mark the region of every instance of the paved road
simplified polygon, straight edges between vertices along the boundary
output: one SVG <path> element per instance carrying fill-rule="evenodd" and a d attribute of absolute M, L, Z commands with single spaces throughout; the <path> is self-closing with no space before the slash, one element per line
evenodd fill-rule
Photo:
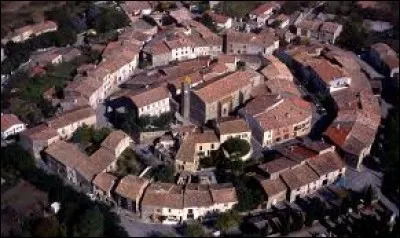
<path fill-rule="evenodd" d="M 173 226 L 157 224 L 152 224 L 144 223 L 140 221 L 131 220 L 121 215 L 120 218 L 121 222 L 121 226 L 125 228 L 130 237 L 144 237 L 149 236 L 153 233 L 164 233 L 162 234 L 172 233 L 179 237 L 180 235 L 178 234 Z"/>

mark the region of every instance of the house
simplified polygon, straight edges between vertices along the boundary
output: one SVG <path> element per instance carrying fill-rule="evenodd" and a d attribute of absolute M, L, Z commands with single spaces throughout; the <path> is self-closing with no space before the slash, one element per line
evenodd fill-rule
<path fill-rule="evenodd" d="M 146 61 L 150 62 L 153 67 L 161 66 L 164 65 L 168 65 L 169 62 L 172 61 L 172 55 L 169 48 L 168 47 L 164 41 L 159 41 L 159 42 L 147 45 L 143 48 L 143 54 Z"/>
<path fill-rule="evenodd" d="M 300 197 L 303 197 L 311 193 L 320 188 L 318 185 L 319 176 L 307 165 L 302 165 L 286 171 L 281 174 L 280 173 L 280 177 L 285 184 L 288 188 L 288 193 L 287 200 L 290 202 L 296 201 L 295 200 Z"/>
<path fill-rule="evenodd" d="M 267 176 L 271 180 L 275 180 L 279 178 L 279 174 L 280 174 L 285 171 L 293 168 L 299 165 L 299 163 L 298 162 L 287 158 L 283 156 L 280 157 L 273 160 L 257 166 L 257 169 L 261 172 L 259 173 L 265 176 Z"/>
<path fill-rule="evenodd" d="M 190 99 L 191 101 L 190 113 L 192 119 L 201 123 L 205 123 L 209 120 L 225 117 L 231 112 L 250 98 L 250 94 L 253 83 L 256 84 L 260 81 L 260 75 L 247 71 L 237 71 L 219 79 L 212 80 L 199 86 L 192 91 Z"/>
<path fill-rule="evenodd" d="M 238 32 L 232 30 L 228 30 L 224 37 L 224 52 L 229 55 L 230 54 L 262 54 L 268 55 L 272 54 L 275 50 L 279 48 L 279 39 L 273 33 L 269 32 L 264 32 L 259 34 Z"/>
<path fill-rule="evenodd" d="M 266 22 L 272 15 L 274 11 L 280 8 L 280 5 L 277 3 L 273 1 L 267 1 L 256 8 L 249 13 L 249 16 L 251 20 L 256 20 L 258 27 L 260 27 L 266 24 Z"/>
<path fill-rule="evenodd" d="M 163 221 L 179 223 L 183 218 L 184 194 L 183 186 L 170 183 L 151 183 L 148 187 L 144 193 L 140 208 L 141 212 L 141 218 L 145 220 L 149 220 L 153 221 L 164 222 Z"/>
<path fill-rule="evenodd" d="M 301 22 L 297 23 L 296 27 L 297 29 L 297 36 L 309 38 L 313 38 L 323 42 L 328 42 L 332 44 L 334 44 L 336 40 L 339 36 L 343 30 L 343 26 L 340 24 L 333 22 L 323 22 L 319 20 L 302 20 Z"/>
<path fill-rule="evenodd" d="M 123 97 L 127 97 L 132 103 L 139 117 L 143 115 L 158 116 L 163 113 L 171 112 L 170 101 L 170 94 L 168 90 L 163 86 L 159 86 L 157 87 L 143 90 L 136 93 L 132 95 L 126 95 Z"/>
<path fill-rule="evenodd" d="M 310 78 L 317 87 L 321 90 L 329 92 L 333 92 L 348 87 L 351 83 L 352 79 L 346 71 L 346 70 L 336 65 L 332 64 L 328 61 L 323 59 L 313 59 L 308 65 L 311 73 Z"/>
<path fill-rule="evenodd" d="M 63 57 L 59 50 L 55 48 L 47 51 L 34 53 L 31 56 L 31 60 L 30 64 L 32 68 L 34 66 L 39 66 L 44 67 L 50 65 L 56 65 L 62 63 L 63 59 Z"/>
<path fill-rule="evenodd" d="M 45 21 L 40 23 L 32 25 L 29 25 L 16 29 L 4 39 L 6 40 L 1 42 L 5 44 L 9 41 L 18 42 L 24 41 L 28 39 L 33 36 L 38 36 L 45 33 L 55 31 L 57 31 L 58 27 L 56 22 L 51 21 Z"/>
<path fill-rule="evenodd" d="M 20 133 L 20 145 L 32 155 L 36 160 L 40 160 L 41 156 L 40 157 L 40 152 L 45 148 L 50 145 L 60 140 L 60 136 L 56 129 L 49 127 L 43 123 L 39 125 L 28 129 Z"/>
<path fill-rule="evenodd" d="M 254 137 L 263 146 L 270 147 L 288 140 L 306 135 L 311 131 L 311 121 L 312 115 L 311 104 L 299 98 L 292 97 L 288 98 L 283 98 L 272 95 L 263 95 L 257 97 L 249 102 L 240 113 L 246 120 L 248 122 Z"/>
<path fill-rule="evenodd" d="M 131 20 L 133 22 L 136 20 L 135 16 L 142 15 L 149 15 L 153 10 L 152 5 L 147 1 L 127 1 L 122 4 L 121 5 L 121 6 L 125 13 Z"/>
<path fill-rule="evenodd" d="M 397 55 L 395 51 L 388 46 L 387 44 L 381 43 L 377 43 L 372 45 L 371 45 L 369 53 L 369 58 L 372 64 L 383 73 L 388 76 L 392 78 L 394 78 L 396 74 L 399 74 L 399 60 Z M 395 84 L 396 80 L 392 85 L 398 87 L 398 80 Z"/>
<path fill-rule="evenodd" d="M 169 49 L 170 49 L 171 55 L 171 59 L 172 61 L 176 60 L 180 61 L 189 59 L 193 59 L 197 57 L 197 56 L 194 52 L 194 48 L 195 46 L 193 42 L 183 33 L 178 33 L 176 34 L 166 38 L 165 42 Z"/>
<path fill-rule="evenodd" d="M 236 119 L 232 120 L 229 120 L 225 121 L 217 122 L 217 129 L 216 127 L 217 135 L 219 136 L 221 145 L 223 143 L 227 140 L 231 138 L 238 138 L 243 139 L 250 143 L 251 141 L 251 131 L 249 127 L 246 122 L 242 119 Z"/>
<path fill-rule="evenodd" d="M 303 20 L 297 24 L 296 27 L 296 35 L 302 37 L 310 38 L 311 37 L 315 39 L 318 39 L 319 37 L 319 30 L 322 24 L 322 21 L 315 21 L 307 20 Z"/>
<path fill-rule="evenodd" d="M 235 188 L 230 184 L 213 184 L 209 185 L 193 184 L 189 184 L 185 186 L 166 183 L 153 183 L 146 189 L 141 206 L 142 218 L 148 220 L 157 221 L 166 224 L 177 224 L 184 221 L 201 219 L 213 214 L 230 210 L 238 202 Z"/>
<path fill-rule="evenodd" d="M 275 204 L 286 200 L 287 188 L 286 186 L 280 178 L 276 178 L 278 179 L 268 179 L 259 181 L 260 184 L 266 196 L 266 204 L 264 204 L 264 205 L 266 209 L 270 209 Z"/>
<path fill-rule="evenodd" d="M 211 17 L 212 21 L 216 24 L 217 29 L 230 29 L 232 26 L 232 18 L 230 17 L 219 14 L 212 12 L 208 12 L 210 13 L 206 13 Z"/>
<path fill-rule="evenodd" d="M 65 138 L 67 139 L 71 137 L 77 128 L 83 126 L 84 124 L 88 126 L 95 126 L 97 123 L 97 119 L 95 111 L 90 107 L 84 107 L 80 108 L 68 111 L 63 114 L 59 116 L 54 117 L 48 120 L 46 123 L 48 127 L 55 129 L 61 138 Z"/>
<path fill-rule="evenodd" d="M 111 191 L 113 191 L 115 185 L 118 178 L 114 176 L 109 173 L 103 172 L 96 175 L 92 183 L 93 185 L 93 192 L 100 200 L 105 202 L 112 203 L 114 202 L 112 196 Z"/>
<path fill-rule="evenodd" d="M 220 55 L 218 58 L 218 62 L 223 64 L 228 67 L 229 70 L 231 71 L 235 71 L 237 66 L 238 60 L 238 58 L 236 56 L 232 55 Z"/>
<path fill-rule="evenodd" d="M 115 200 L 117 201 L 117 204 L 123 208 L 136 213 L 140 211 L 140 207 L 139 204 L 140 200 L 143 195 L 145 188 L 148 186 L 149 182 L 147 179 L 142 178 L 132 175 L 127 175 L 120 180 L 117 185 L 114 192 L 115 196 Z"/>
<path fill-rule="evenodd" d="M 3 140 L 12 135 L 14 135 L 18 134 L 23 131 L 26 130 L 26 126 L 25 123 L 24 123 L 18 119 L 18 117 L 13 114 L 3 114 L 2 112 L 1 117 L 1 137 Z"/>
<path fill-rule="evenodd" d="M 119 130 L 111 132 L 106 138 L 105 138 L 101 144 L 101 147 L 107 149 L 112 153 L 115 158 L 117 158 L 121 155 L 124 150 L 130 146 L 133 141 L 132 140 L 126 133 L 120 130 Z"/>
<path fill-rule="evenodd" d="M 184 23 L 188 21 L 191 21 L 192 19 L 190 11 L 183 7 L 175 10 L 169 11 L 169 15 L 175 22 L 179 24 Z"/>
<path fill-rule="evenodd" d="M 332 22 L 323 22 L 320 29 L 319 40 L 320 40 L 324 42 L 330 42 L 328 43 L 334 44 L 336 40 L 339 36 L 343 30 L 343 26 L 340 24 Z"/>
<path fill-rule="evenodd" d="M 103 89 L 103 83 L 102 81 L 92 77 L 84 77 L 86 76 L 81 77 L 77 77 L 64 88 L 64 97 L 66 100 L 70 99 L 74 99 L 81 98 L 89 105 L 93 108 L 96 109 L 99 104 L 104 101 L 107 95 L 105 93 Z"/>
<path fill-rule="evenodd" d="M 109 172 L 116 171 L 117 167 L 117 159 L 119 159 L 113 155 L 115 154 L 110 151 L 110 150 L 103 147 L 101 147 L 96 151 L 89 157 L 88 162 L 90 162 L 91 170 L 93 173 L 91 176 L 93 180 L 94 175 L 98 174 L 102 172 Z"/>
<path fill-rule="evenodd" d="M 52 172 L 53 172 L 64 178 L 69 182 L 76 186 L 80 187 L 88 191 L 91 191 L 91 182 L 93 178 L 89 175 L 94 175 L 90 169 L 90 165 L 88 162 L 88 156 L 80 151 L 77 146 L 67 142 L 63 141 L 59 141 L 52 144 L 44 150 L 45 156 L 47 160 L 47 164 Z M 90 172 L 88 177 L 86 172 Z"/>
<path fill-rule="evenodd" d="M 289 26 L 290 21 L 290 17 L 284 14 L 279 14 L 274 20 L 274 22 L 275 26 L 281 29 L 286 28 L 288 26 Z"/>
<path fill-rule="evenodd" d="M 176 171 L 188 171 L 193 172 L 197 171 L 199 164 L 199 160 L 204 157 L 211 155 L 211 152 L 219 149 L 220 144 L 219 140 L 214 131 L 206 131 L 202 133 L 195 132 L 184 137 L 177 152 L 175 159 L 175 163 Z"/>

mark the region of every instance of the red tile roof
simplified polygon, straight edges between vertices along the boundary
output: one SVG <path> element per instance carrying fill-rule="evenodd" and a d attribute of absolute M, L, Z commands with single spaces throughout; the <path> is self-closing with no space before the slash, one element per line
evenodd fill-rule
<path fill-rule="evenodd" d="M 108 173 L 100 173 L 98 174 L 97 174 L 93 181 L 93 184 L 103 191 L 109 191 L 113 185 L 113 184 L 116 180 L 118 178 Z"/>
<path fill-rule="evenodd" d="M 164 99 L 169 98 L 169 92 L 164 86 L 161 86 L 153 88 L 137 93 L 133 95 L 127 95 L 127 97 L 131 99 L 134 104 L 138 107 L 142 107 L 150 104 Z"/>
<path fill-rule="evenodd" d="M 115 190 L 115 193 L 121 196 L 132 200 L 137 201 L 139 200 L 139 197 L 142 192 L 148 184 L 150 182 L 146 179 L 137 177 L 137 176 L 132 175 L 128 175 L 124 177 L 123 177 L 118 184 Z"/>
<path fill-rule="evenodd" d="M 18 119 L 18 117 L 13 114 L 2 114 L 1 117 L 1 131 L 3 132 L 10 128 L 11 127 L 15 125 L 21 124 L 25 124 L 23 122 Z"/>

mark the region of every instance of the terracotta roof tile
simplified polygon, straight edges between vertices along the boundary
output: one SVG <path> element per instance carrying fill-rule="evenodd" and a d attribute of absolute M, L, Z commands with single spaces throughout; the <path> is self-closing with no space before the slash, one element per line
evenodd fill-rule
<path fill-rule="evenodd" d="M 299 164 L 299 163 L 292 160 L 288 159 L 284 157 L 280 157 L 278 158 L 263 164 L 258 165 L 257 167 L 263 171 L 268 172 L 266 173 L 271 174 L 284 171 L 293 167 Z"/>
<path fill-rule="evenodd" d="M 287 188 L 280 178 L 276 178 L 278 179 L 269 179 L 261 181 L 260 182 L 266 195 L 269 197 L 276 195 L 282 192 L 286 192 L 287 190 Z"/>
<path fill-rule="evenodd" d="M 183 186 L 170 183 L 152 183 L 146 190 L 145 194 L 144 194 L 142 202 L 142 206 L 159 207 L 169 208 L 174 209 L 183 209 L 184 205 L 184 195 Z"/>
<path fill-rule="evenodd" d="M 317 157 L 312 158 L 307 161 L 308 165 L 320 176 L 322 176 L 335 171 L 343 168 L 346 166 L 345 164 L 336 152 L 329 152 L 317 156 Z"/>
<path fill-rule="evenodd" d="M 70 168 L 74 169 L 81 161 L 85 161 L 89 159 L 86 155 L 81 152 L 80 151 L 76 146 L 70 143 L 68 143 L 64 141 L 59 141 L 57 142 L 52 144 L 47 148 L 45 150 L 46 153 L 62 164 Z"/>
<path fill-rule="evenodd" d="M 323 31 L 331 33 L 335 33 L 339 27 L 343 26 L 337 23 L 331 22 L 323 22 L 321 27 L 320 30 L 321 31 Z"/>
<path fill-rule="evenodd" d="M 238 119 L 234 120 L 226 121 L 220 123 L 219 128 L 221 135 L 236 133 L 248 132 L 252 132 L 246 122 L 242 119 Z"/>
<path fill-rule="evenodd" d="M 111 151 L 114 151 L 120 142 L 126 138 L 129 137 L 126 133 L 121 130 L 117 130 L 112 132 L 106 137 L 101 144 L 101 146 Z"/>
<path fill-rule="evenodd" d="M 229 203 L 234 202 L 238 202 L 238 200 L 235 187 L 230 183 L 221 183 L 219 184 L 213 184 L 209 185 L 209 187 L 212 197 L 213 202 L 216 204 Z"/>
<path fill-rule="evenodd" d="M 190 207 L 208 207 L 213 205 L 212 197 L 207 185 L 195 184 L 187 184 L 185 189 L 184 196 L 184 206 L 185 208 Z"/>
<path fill-rule="evenodd" d="M 285 171 L 280 175 L 285 184 L 291 189 L 289 190 L 294 190 L 301 187 L 313 182 L 317 181 L 320 177 L 307 165 L 302 165 L 293 169 Z"/>
<path fill-rule="evenodd" d="M 13 114 L 2 114 L 1 117 L 1 131 L 3 132 L 10 128 L 11 127 L 15 125 L 21 124 L 25 124 L 23 122 L 18 119 L 18 117 Z"/>
<path fill-rule="evenodd" d="M 133 95 L 127 95 L 127 97 L 131 99 L 134 104 L 138 107 L 142 107 L 161 100 L 169 98 L 169 92 L 165 87 L 161 86 L 157 87 L 142 91 L 143 92 L 136 93 Z"/>
<path fill-rule="evenodd" d="M 58 132 L 53 128 L 51 128 L 44 124 L 40 124 L 32 128 L 30 128 L 22 132 L 21 131 L 21 135 L 25 136 L 31 139 L 32 140 L 48 140 L 57 137 L 59 137 Z"/>
<path fill-rule="evenodd" d="M 54 118 L 47 121 L 47 124 L 51 127 L 56 129 L 64 127 L 73 123 L 76 122 L 86 119 L 90 117 L 96 116 L 95 112 L 90 106 L 86 107 L 79 108 L 66 112 L 60 116 Z"/>
<path fill-rule="evenodd" d="M 140 195 L 148 184 L 150 182 L 146 179 L 137 177 L 138 176 L 131 175 L 127 175 L 120 180 L 115 190 L 115 193 L 123 197 L 133 200 L 138 201 Z M 146 192 L 145 196 L 148 193 Z"/>
<path fill-rule="evenodd" d="M 93 184 L 103 191 L 110 191 L 114 183 L 117 179 L 118 178 L 114 176 L 109 173 L 100 173 L 98 174 L 97 174 L 93 181 Z"/>

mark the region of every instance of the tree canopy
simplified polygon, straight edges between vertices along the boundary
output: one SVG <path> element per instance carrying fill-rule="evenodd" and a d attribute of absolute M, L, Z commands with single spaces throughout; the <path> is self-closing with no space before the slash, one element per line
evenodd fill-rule
<path fill-rule="evenodd" d="M 96 237 L 103 236 L 104 232 L 104 218 L 102 213 L 98 207 L 94 205 L 94 207 L 89 209 L 84 212 L 82 216 L 79 220 L 75 227 L 74 232 L 74 236 L 77 237 Z"/>
<path fill-rule="evenodd" d="M 238 138 L 230 138 L 223 143 L 222 146 L 230 155 L 235 155 L 240 157 L 246 155 L 250 150 L 250 145 L 246 140 Z"/>

